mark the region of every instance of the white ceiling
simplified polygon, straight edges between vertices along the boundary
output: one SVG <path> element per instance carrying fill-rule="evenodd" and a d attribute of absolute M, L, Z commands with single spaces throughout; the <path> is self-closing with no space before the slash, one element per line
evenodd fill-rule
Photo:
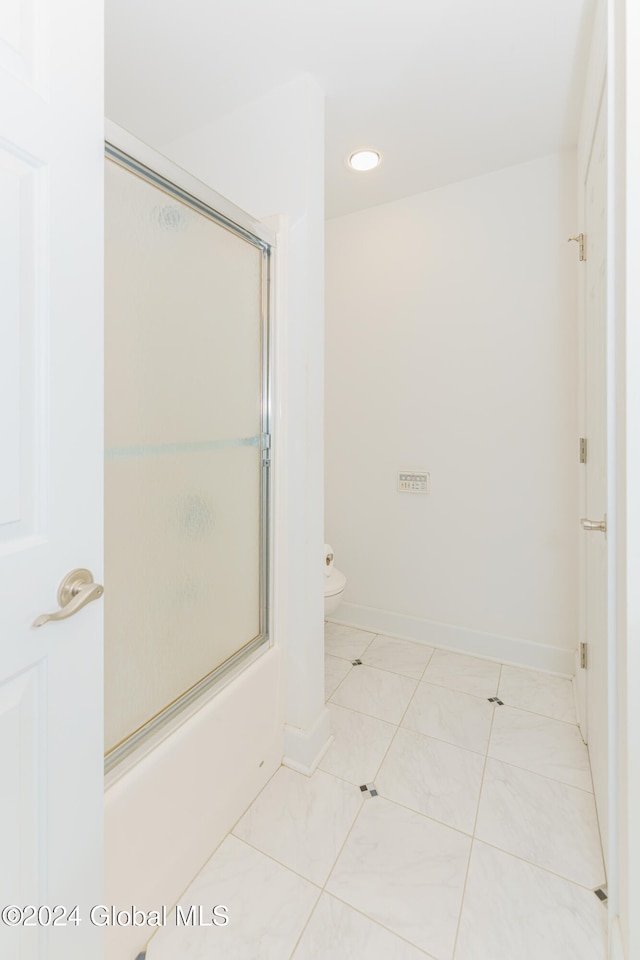
<path fill-rule="evenodd" d="M 331 217 L 416 193 L 573 146 L 575 140 L 594 0 L 349 0 L 152 0 L 107 0 L 106 115 L 156 147 L 233 110 L 305 71 L 316 77 L 326 93 L 326 214 Z M 383 164 L 374 172 L 358 175 L 345 168 L 344 157 L 359 146 L 371 146 L 382 152 Z"/>

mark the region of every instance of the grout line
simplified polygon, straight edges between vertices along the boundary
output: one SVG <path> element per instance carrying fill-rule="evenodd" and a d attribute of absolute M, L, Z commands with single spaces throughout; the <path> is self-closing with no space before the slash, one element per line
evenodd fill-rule
<path fill-rule="evenodd" d="M 585 745 L 587 751 L 592 788 L 592 793 L 594 797 L 594 801 L 598 834 L 599 847 L 605 876 L 604 884 L 608 883 L 606 858 L 604 853 L 603 834 L 600 819 L 600 815 L 597 801 L 595 797 L 595 784 L 593 776 L 593 768 L 591 760 L 591 754 L 587 743 Z"/>
<path fill-rule="evenodd" d="M 452 956 L 455 959 L 462 917 L 466 895 L 472 854 L 474 843 L 476 839 L 476 831 L 484 784 L 487 763 L 489 756 L 489 749 L 495 716 L 495 712 L 498 708 L 494 703 L 494 708 L 489 730 L 482 774 L 476 807 L 476 812 L 473 825 L 472 834 L 460 905 L 453 947 Z M 499 688 L 502 671 L 502 666 L 501 664 L 498 676 L 497 689 Z"/>
<path fill-rule="evenodd" d="M 513 768 L 561 785 L 580 791 L 588 796 L 594 796 L 593 790 L 583 787 L 577 785 L 550 775 L 546 773 L 542 773 L 538 770 L 533 770 L 529 767 L 504 759 L 498 756 L 491 755 L 487 758 L 493 760 Z"/>
<path fill-rule="evenodd" d="M 414 943 L 398 932 L 387 927 L 380 921 L 369 915 L 333 892 L 327 891 L 322 891 L 329 897 L 337 901 L 386 932 L 409 945 L 428 960 L 437 960 L 433 955 L 428 953 Z"/>
<path fill-rule="evenodd" d="M 556 723 L 560 723 L 566 726 L 575 727 L 579 730 L 579 724 L 575 721 L 565 720 L 528 709 L 519 705 L 503 701 L 503 705 L 509 707 L 509 709 L 516 710 L 521 713 L 547 720 Z"/>
<path fill-rule="evenodd" d="M 354 707 L 346 706 L 342 704 L 336 703 L 328 699 L 325 703 L 343 710 L 353 713 L 371 720 L 391 726 L 395 726 L 399 725 L 391 721 L 382 719 L 382 718 L 365 713 L 361 710 L 359 710 Z"/>
<path fill-rule="evenodd" d="M 361 805 L 350 827 L 345 836 L 344 840 L 339 849 L 334 859 L 328 872 L 322 887 L 322 892 L 327 892 L 326 887 L 329 881 L 339 859 L 349 838 L 366 802 L 361 794 Z"/>
<path fill-rule="evenodd" d="M 387 796 L 379 792 L 378 795 L 387 802 L 411 813 L 433 822 L 463 836 L 465 839 L 472 840 L 473 836 L 470 832 L 466 832 L 459 827 L 454 826 L 431 815 L 425 813 Z"/>
<path fill-rule="evenodd" d="M 364 654 L 367 648 L 356 656 L 351 656 L 351 657 L 329 652 L 325 648 L 325 656 L 329 656 L 347 663 L 352 664 L 353 659 L 360 657 Z"/>
<path fill-rule="evenodd" d="M 410 677 L 405 674 L 401 674 L 383 667 L 362 662 L 361 665 L 366 667 L 370 670 L 375 670 L 379 672 L 410 681 L 416 684 L 420 682 L 419 678 L 414 677 Z M 360 657 L 364 656 L 366 653 L 361 653 Z M 351 663 L 353 661 L 346 661 Z"/>
<path fill-rule="evenodd" d="M 304 924 L 289 956 L 289 960 L 292 960 L 305 933 L 317 908 L 323 893 L 323 889 L 319 889 L 318 896 L 311 911 Z"/>
<path fill-rule="evenodd" d="M 496 691 L 495 696 L 499 696 L 499 691 L 502 678 L 502 673 L 503 667 L 501 663 L 500 665 L 497 682 L 496 687 Z"/>
<path fill-rule="evenodd" d="M 588 886 L 539 864 L 525 858 L 521 856 L 496 845 L 479 837 L 474 837 L 474 843 L 479 843 L 491 848 L 504 855 L 527 865 L 533 868 L 563 881 L 583 890 L 593 893 L 595 889 L 604 885 L 604 881 L 595 886 Z"/>
<path fill-rule="evenodd" d="M 423 669 L 420 677 L 410 676 L 405 673 L 401 673 L 397 671 L 392 670 L 387 667 L 382 667 L 376 664 L 368 663 L 363 661 L 362 665 L 373 669 L 377 669 L 389 674 L 418 682 L 420 682 L 425 670 L 427 669 L 428 663 Z M 365 654 L 360 655 L 365 657 Z"/>
<path fill-rule="evenodd" d="M 317 882 L 304 875 L 294 868 L 286 864 L 279 860 L 273 855 L 267 852 L 250 841 L 246 839 L 233 834 L 233 839 L 244 844 L 279 866 L 281 868 L 293 874 L 310 885 L 314 887 L 319 891 L 318 896 L 324 888 Z"/>
<path fill-rule="evenodd" d="M 416 686 L 408 701 L 404 710 L 396 726 L 396 729 L 382 758 L 376 770 L 375 776 L 373 777 L 371 782 L 375 782 L 375 777 L 377 777 L 397 736 L 399 730 L 413 700 L 419 688 L 418 683 Z"/>
<path fill-rule="evenodd" d="M 229 830 L 227 836 L 231 835 L 240 822 L 249 810 L 258 799 L 278 773 L 284 766 L 281 760 L 280 763 L 269 779 L 268 779 L 254 799 L 247 806 L 242 813 L 237 819 Z M 284 768 L 288 770 L 292 768 Z"/>
<path fill-rule="evenodd" d="M 365 665 L 391 673 L 398 676 L 402 676 L 408 679 L 415 680 L 421 682 L 432 658 L 436 648 L 431 648 L 431 651 L 428 656 L 424 666 L 421 671 L 419 677 L 411 677 L 404 673 L 404 674 L 387 667 L 382 667 L 370 663 Z M 388 639 L 398 639 L 396 638 L 390 638 L 385 635 L 376 635 L 371 643 L 373 643 L 377 638 Z M 422 647 L 421 643 L 415 645 Z M 429 649 L 426 645 L 423 649 Z M 411 641 L 401 641 L 409 643 Z M 363 652 L 360 656 L 364 656 Z"/>
<path fill-rule="evenodd" d="M 325 691 L 325 704 L 329 702 L 334 695 L 342 684 L 347 678 L 350 674 L 353 669 L 353 665 L 351 664 L 350 668 L 340 680 L 337 685 L 328 697 L 326 697 L 326 688 Z"/>
<path fill-rule="evenodd" d="M 459 744 L 434 735 L 405 725 L 399 725 L 399 728 L 409 733 L 417 735 L 468 753 L 476 757 L 484 757 L 484 752 L 480 750 L 475 750 L 470 747 Z"/>

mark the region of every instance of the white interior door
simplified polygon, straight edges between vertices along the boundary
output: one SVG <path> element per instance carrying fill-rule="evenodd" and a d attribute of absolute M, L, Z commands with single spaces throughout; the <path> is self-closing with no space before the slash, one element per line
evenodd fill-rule
<path fill-rule="evenodd" d="M 584 184 L 584 199 L 586 250 L 584 303 L 585 345 L 584 359 L 586 454 L 583 517 L 597 524 L 605 520 L 607 508 L 607 439 L 606 420 L 607 402 L 606 361 L 606 208 L 607 146 L 606 100 L 602 97 Z M 585 637 L 587 645 L 586 686 L 586 738 L 588 742 L 605 857 L 607 853 L 608 793 L 607 630 L 607 553 L 605 532 L 583 522 L 584 554 L 584 571 Z"/>
<path fill-rule="evenodd" d="M 102 575 L 102 314 L 103 26 L 100 0 L 3 0 L 0 9 L 0 302 L 2 329 L 0 360 L 0 754 L 0 908 L 16 906 L 0 918 L 0 956 L 13 960 L 76 960 L 101 957 L 101 930 L 88 921 L 88 906 L 100 902 L 102 886 L 102 603 L 90 603 L 70 618 L 33 628 L 37 616 L 58 610 L 57 588 L 72 568 L 89 568 L 99 582 Z M 46 907 L 39 915 L 21 911 L 29 905 Z"/>

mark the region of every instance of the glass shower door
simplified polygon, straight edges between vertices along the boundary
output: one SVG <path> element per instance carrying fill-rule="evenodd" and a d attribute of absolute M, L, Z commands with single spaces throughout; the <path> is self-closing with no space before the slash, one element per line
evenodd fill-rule
<path fill-rule="evenodd" d="M 268 474 L 267 325 L 269 245 L 109 146 L 106 163 L 105 378 L 106 415 L 105 522 L 105 747 L 109 764 L 117 761 L 151 731 L 216 680 L 220 673 L 267 639 L 267 566 Z"/>

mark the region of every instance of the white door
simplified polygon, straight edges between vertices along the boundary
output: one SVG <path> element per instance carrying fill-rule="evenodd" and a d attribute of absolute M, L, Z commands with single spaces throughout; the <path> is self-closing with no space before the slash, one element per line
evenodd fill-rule
<path fill-rule="evenodd" d="M 90 603 L 72 617 L 34 628 L 37 616 L 58 611 L 57 586 L 73 568 L 89 568 L 99 583 L 102 573 L 102 314 L 103 26 L 100 0 L 1 0 L 0 11 L 0 581 L 0 907 L 0 925 L 0 956 L 9 960 L 76 960 L 101 957 L 101 931 L 88 920 L 88 906 L 100 902 L 102 886 L 102 601 Z M 34 916 L 28 906 L 45 908 Z"/>
<path fill-rule="evenodd" d="M 584 567 L 585 638 L 587 643 L 586 689 L 586 738 L 588 742 L 605 858 L 607 853 L 608 790 L 607 641 L 607 551 L 605 533 L 596 526 L 605 520 L 607 508 L 607 457 L 606 306 L 606 208 L 607 146 L 606 100 L 603 96 L 596 125 L 584 186 L 586 261 L 584 265 L 585 399 L 586 458 L 583 509 Z"/>

